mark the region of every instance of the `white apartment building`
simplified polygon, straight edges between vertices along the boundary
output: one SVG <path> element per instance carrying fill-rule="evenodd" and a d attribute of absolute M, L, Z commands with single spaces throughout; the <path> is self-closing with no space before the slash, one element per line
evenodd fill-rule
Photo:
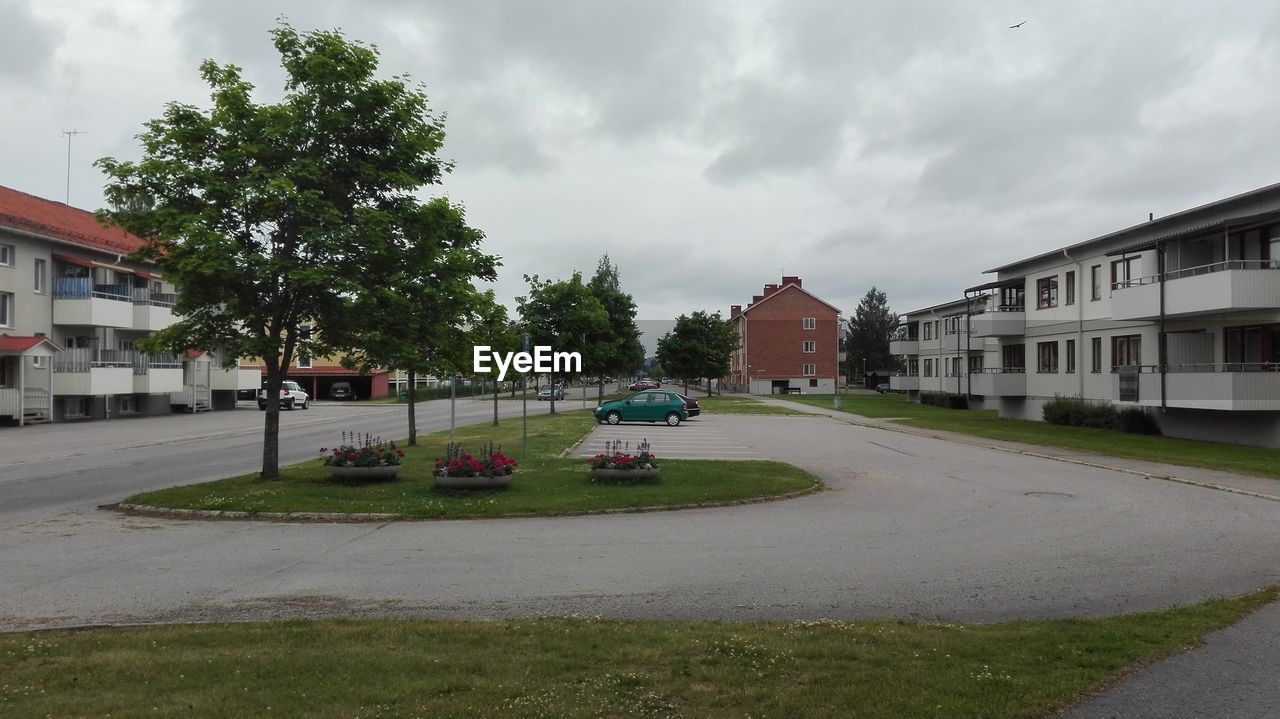
<path fill-rule="evenodd" d="M 1280 183 L 1231 197 L 988 270 L 996 279 L 965 290 L 965 299 L 905 315 L 895 352 L 906 355 L 908 368 L 923 362 L 934 349 L 920 331 L 932 321 L 945 323 L 948 316 L 971 336 L 970 363 L 958 363 L 968 382 L 930 382 L 921 366 L 913 389 L 911 376 L 890 383 L 910 391 L 964 391 L 973 406 L 998 409 L 1002 417 L 1040 420 L 1043 402 L 1057 395 L 1147 408 L 1167 435 L 1280 447 Z M 918 338 L 915 353 L 907 337 L 913 324 Z M 950 358 L 941 346 L 939 360 Z"/>
<path fill-rule="evenodd" d="M 209 352 L 190 351 L 183 354 L 146 354 L 134 348 L 136 342 L 173 323 L 177 289 L 150 266 L 126 258 L 142 245 L 142 240 L 119 229 L 104 227 L 91 213 L 0 186 L 0 425 L 169 413 L 174 410 L 201 411 L 234 406 L 237 388 L 258 388 L 257 371 L 221 370 L 219 357 Z"/>

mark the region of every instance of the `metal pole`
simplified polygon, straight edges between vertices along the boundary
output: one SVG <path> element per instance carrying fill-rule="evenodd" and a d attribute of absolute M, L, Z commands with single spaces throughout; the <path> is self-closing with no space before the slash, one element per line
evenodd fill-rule
<path fill-rule="evenodd" d="M 522 438 L 523 446 L 522 459 L 527 460 L 528 456 L 527 400 L 528 388 L 528 376 L 526 373 L 523 377 L 522 406 Z M 523 351 L 527 354 L 530 342 L 529 334 L 523 335 Z"/>
<path fill-rule="evenodd" d="M 455 422 L 456 412 L 455 408 L 456 402 L 456 382 L 457 378 L 456 374 L 450 378 L 450 387 L 451 391 L 450 396 L 450 437 L 453 438 L 455 431 Z"/>

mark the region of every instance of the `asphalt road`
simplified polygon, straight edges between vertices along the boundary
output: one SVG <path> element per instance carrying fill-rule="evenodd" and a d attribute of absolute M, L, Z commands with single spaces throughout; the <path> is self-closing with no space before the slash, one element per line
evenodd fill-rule
<path fill-rule="evenodd" d="M 282 524 L 236 521 L 175 521 L 127 517 L 91 508 L 135 489 L 253 469 L 255 439 L 239 435 L 17 466 L 22 477 L 2 481 L 4 502 L 29 495 L 29 509 L 5 512 L 0 532 L 0 629 L 108 621 L 181 621 L 290 616 L 363 615 L 477 617 L 574 613 L 620 617 L 748 619 L 896 617 L 983 621 L 1019 618 L 1101 615 L 1158 608 L 1251 589 L 1280 580 L 1280 503 L 913 435 L 852 426 L 828 418 L 712 415 L 698 419 L 768 455 L 812 470 L 829 484 L 829 491 L 782 502 L 695 511 L 541 519 L 351 524 Z M 294 413 L 288 458 L 308 458 L 341 424 L 305 425 L 305 413 Z M 41 472 L 73 487 L 53 493 L 23 489 Z M 424 430 L 441 422 L 433 407 Z M 381 415 L 361 419 L 361 430 Z M 397 407 L 385 420 L 394 427 Z"/>

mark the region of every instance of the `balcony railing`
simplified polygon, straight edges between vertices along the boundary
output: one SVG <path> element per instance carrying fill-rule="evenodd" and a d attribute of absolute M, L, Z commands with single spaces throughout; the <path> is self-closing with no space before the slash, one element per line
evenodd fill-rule
<path fill-rule="evenodd" d="M 1231 260 L 1196 266 L 1171 270 L 1164 274 L 1164 279 L 1167 281 L 1231 270 L 1280 270 L 1280 258 L 1271 260 Z M 1122 289 L 1157 283 L 1161 279 L 1159 274 L 1140 278 L 1112 283 L 1112 289 Z"/>
<path fill-rule="evenodd" d="M 1026 367 L 995 367 L 993 368 L 985 368 L 973 370 L 973 374 L 1026 374 Z"/>
<path fill-rule="evenodd" d="M 1226 363 L 1183 363 L 1166 365 L 1165 369 L 1166 373 L 1207 373 L 1280 372 L 1280 363 L 1274 362 L 1228 362 Z M 1115 373 L 1125 369 L 1145 374 L 1157 373 L 1161 370 L 1158 365 L 1141 365 L 1135 366 L 1136 370 L 1128 367 L 1112 367 L 1111 371 Z"/>
<path fill-rule="evenodd" d="M 88 372 L 94 368 L 105 368 L 109 367 L 126 368 L 134 366 L 134 357 L 136 353 L 131 350 L 98 350 L 91 348 L 68 348 L 54 355 L 52 366 L 54 373 L 75 373 Z"/>
<path fill-rule="evenodd" d="M 138 376 L 147 374 L 150 368 L 164 368 L 181 369 L 183 360 L 175 354 L 147 354 L 134 351 L 132 359 L 133 375 Z"/>
<path fill-rule="evenodd" d="M 84 299 L 99 298 L 127 302 L 132 302 L 133 288 L 128 284 L 92 284 L 92 278 L 86 277 L 55 277 L 53 283 L 53 299 Z"/>
<path fill-rule="evenodd" d="M 1022 305 L 985 305 L 973 314 L 979 314 L 995 312 L 1024 312 L 1026 308 Z"/>
<path fill-rule="evenodd" d="M 177 295 L 173 293 L 161 293 L 153 292 L 148 288 L 141 288 L 135 287 L 132 291 L 132 300 L 134 304 L 156 306 L 158 307 L 173 308 L 176 304 Z"/>

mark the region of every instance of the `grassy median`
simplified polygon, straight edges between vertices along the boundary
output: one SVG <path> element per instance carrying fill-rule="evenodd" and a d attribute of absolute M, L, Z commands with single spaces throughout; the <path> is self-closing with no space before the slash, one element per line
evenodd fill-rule
<path fill-rule="evenodd" d="M 16 716 L 281 717 L 808 717 L 812 718 L 1041 717 L 1074 703 L 1083 694 L 1106 685 L 1139 663 L 1153 661 L 1196 643 L 1205 633 L 1231 623 L 1277 596 L 1273 590 L 1182 608 L 1102 619 L 1034 621 L 979 625 L 884 622 L 674 622 L 567 619 L 480 621 L 307 621 L 51 631 L 0 635 L 0 714 Z"/>
<path fill-rule="evenodd" d="M 467 451 L 476 451 L 488 440 L 500 445 L 503 452 L 521 462 L 509 489 L 492 491 L 454 491 L 435 489 L 432 471 L 435 458 L 444 456 L 449 432 L 440 432 L 420 437 L 418 447 L 406 447 L 405 465 L 396 481 L 355 485 L 333 482 L 318 459 L 281 469 L 281 480 L 263 481 L 249 475 L 149 492 L 128 498 L 125 503 L 176 509 L 270 512 L 390 513 L 409 518 L 473 518 L 518 515 L 556 515 L 722 503 L 773 497 L 820 487 L 819 479 L 789 464 L 767 461 L 659 460 L 662 471 L 660 482 L 628 486 L 597 485 L 590 482 L 586 461 L 576 457 L 560 458 L 560 453 L 586 435 L 597 423 L 589 413 L 579 410 L 529 417 L 529 458 L 521 460 L 521 419 L 503 420 L 497 427 L 487 424 L 458 428 L 456 438 Z M 679 429 L 659 424 L 652 427 L 654 435 Z"/>
<path fill-rule="evenodd" d="M 1057 425 L 1027 420 L 1000 419 L 994 410 L 957 410 L 908 402 L 905 396 L 897 394 L 875 395 L 841 395 L 841 410 L 870 418 L 891 419 L 908 426 L 955 432 L 984 438 L 1053 447 L 1116 457 L 1210 469 L 1280 479 L 1280 450 L 1262 447 L 1234 445 L 1158 436 L 1127 434 L 1117 431 Z M 787 396 L 783 399 L 827 409 L 833 408 L 833 397 L 829 395 Z"/>
<path fill-rule="evenodd" d="M 738 414 L 761 415 L 790 416 L 801 416 L 807 413 L 801 411 L 779 406 L 766 404 L 755 399 L 735 396 L 713 396 L 698 399 L 700 408 L 710 414 Z"/>

